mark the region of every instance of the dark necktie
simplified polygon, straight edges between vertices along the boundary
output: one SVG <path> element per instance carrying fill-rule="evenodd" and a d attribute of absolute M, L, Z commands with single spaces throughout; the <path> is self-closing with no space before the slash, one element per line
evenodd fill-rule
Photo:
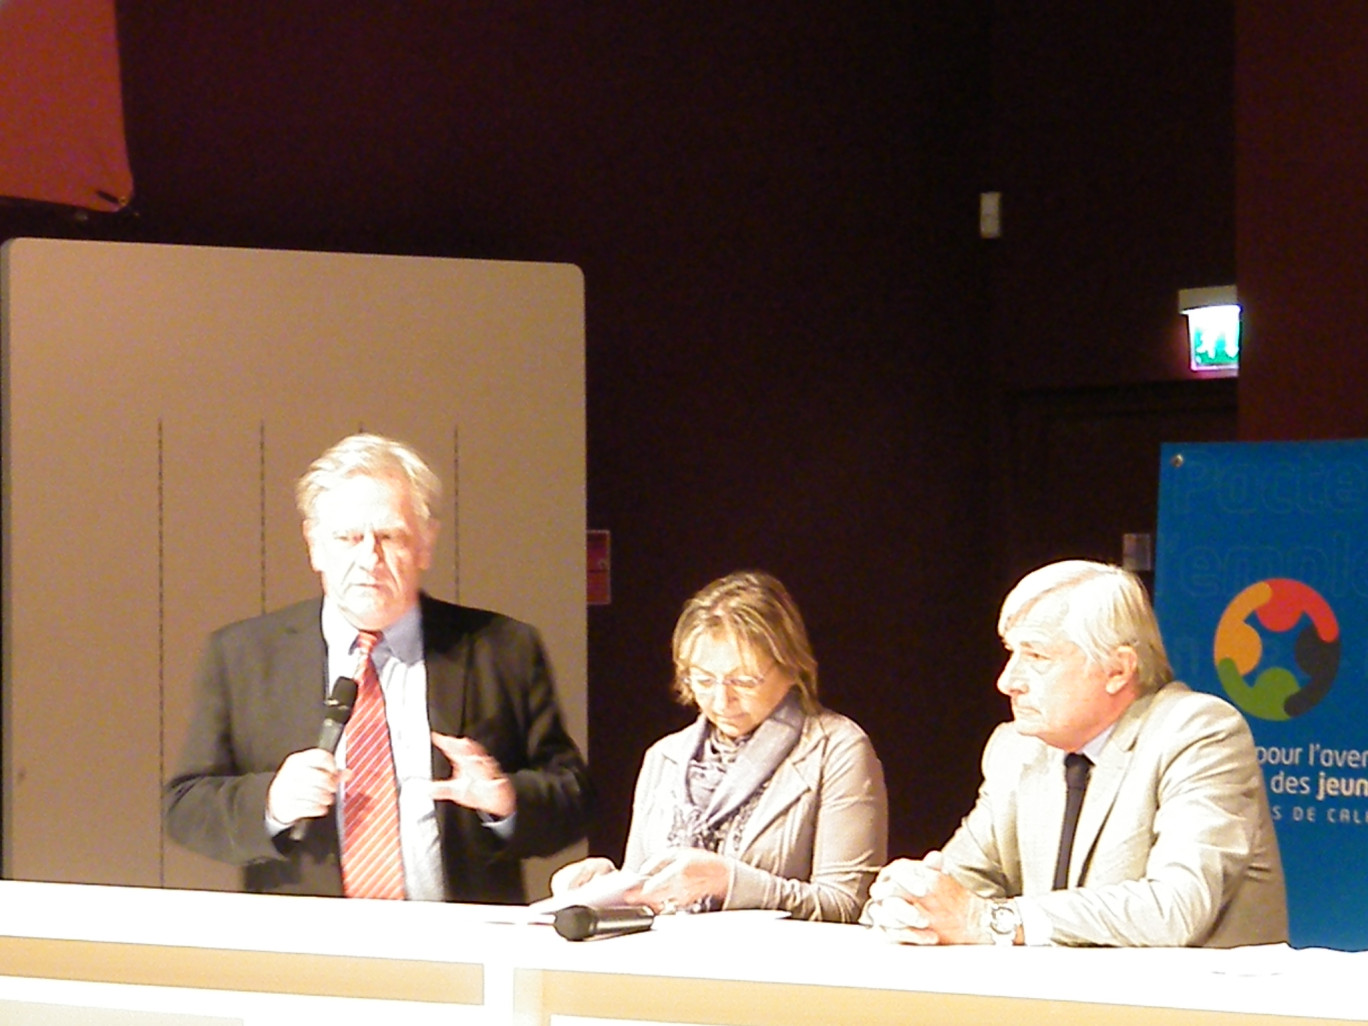
<path fill-rule="evenodd" d="M 361 662 L 357 673 L 358 693 L 353 713 L 345 729 L 345 762 L 351 774 L 344 788 L 342 867 L 344 892 L 347 897 L 403 899 L 405 895 L 397 800 L 397 787 L 383 694 L 370 652 L 380 638 L 379 633 L 363 631 L 356 640 Z"/>
<path fill-rule="evenodd" d="M 1079 814 L 1086 789 L 1092 763 L 1086 756 L 1078 753 L 1070 753 L 1065 758 L 1065 775 L 1067 790 L 1065 810 L 1053 885 L 1055 891 L 1067 888 L 1069 867 Z"/>

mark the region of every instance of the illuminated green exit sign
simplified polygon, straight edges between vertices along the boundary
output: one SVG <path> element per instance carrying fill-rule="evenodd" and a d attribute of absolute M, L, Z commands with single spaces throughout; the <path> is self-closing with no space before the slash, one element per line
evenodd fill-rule
<path fill-rule="evenodd" d="M 1219 371 L 1234 372 L 1238 370 L 1240 347 L 1240 319 L 1241 309 L 1236 300 L 1236 290 L 1234 286 L 1179 290 L 1179 308 L 1188 321 L 1190 368 L 1195 371 Z"/>

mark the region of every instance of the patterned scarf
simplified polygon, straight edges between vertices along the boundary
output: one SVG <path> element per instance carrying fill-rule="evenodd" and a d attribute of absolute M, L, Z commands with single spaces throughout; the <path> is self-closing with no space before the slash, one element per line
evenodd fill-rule
<path fill-rule="evenodd" d="M 684 801 L 675 811 L 667 842 L 670 847 L 688 847 L 729 854 L 739 852 L 741 831 L 776 769 L 797 745 L 805 718 L 797 689 L 793 688 L 756 730 L 741 739 L 730 739 L 713 728 L 702 714 L 694 726 L 693 756 L 683 767 L 682 793 Z"/>

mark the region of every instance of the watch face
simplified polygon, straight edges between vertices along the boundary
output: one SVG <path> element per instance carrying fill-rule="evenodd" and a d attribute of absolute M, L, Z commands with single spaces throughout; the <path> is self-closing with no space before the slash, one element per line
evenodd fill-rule
<path fill-rule="evenodd" d="M 993 906 L 990 918 L 990 927 L 996 934 L 1015 934 L 1018 922 L 1017 914 L 1011 905 L 1003 903 Z"/>

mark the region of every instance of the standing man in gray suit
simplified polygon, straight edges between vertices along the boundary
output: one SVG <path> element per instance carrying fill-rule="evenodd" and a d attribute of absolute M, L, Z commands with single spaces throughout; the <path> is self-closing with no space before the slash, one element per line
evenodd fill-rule
<path fill-rule="evenodd" d="M 1140 580 L 1115 566 L 1076 560 L 1046 565 L 1023 578 L 1003 602 L 998 629 L 1010 656 L 997 685 L 1011 700 L 1014 722 L 998 726 L 982 754 L 983 779 L 976 804 L 942 851 L 888 865 L 873 886 L 863 919 L 897 940 L 920 944 L 966 943 L 1222 947 L 1287 941 L 1288 927 L 1284 878 L 1264 785 L 1247 722 L 1230 704 L 1174 681 L 1152 608 Z"/>
<path fill-rule="evenodd" d="M 553 853 L 583 837 L 589 809 L 588 777 L 581 755 L 564 730 L 544 652 L 535 629 L 504 616 L 435 600 L 419 588 L 435 543 L 440 482 L 415 451 L 374 434 L 346 437 L 318 458 L 296 485 L 296 498 L 312 568 L 320 574 L 322 597 L 222 628 L 211 636 L 199 676 L 197 703 L 179 764 L 164 790 L 164 816 L 169 836 L 197 852 L 243 867 L 245 889 L 264 892 L 504 903 L 524 902 L 521 859 Z M 319 746 L 326 701 L 339 678 L 357 681 L 355 706 L 335 752 Z"/>

